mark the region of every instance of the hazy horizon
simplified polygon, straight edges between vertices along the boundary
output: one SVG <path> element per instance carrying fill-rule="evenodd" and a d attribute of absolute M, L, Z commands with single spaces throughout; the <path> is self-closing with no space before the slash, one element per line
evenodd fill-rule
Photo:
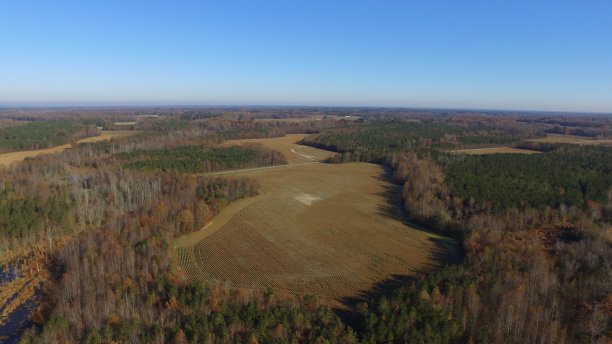
<path fill-rule="evenodd" d="M 41 104 L 19 105 L 10 105 L 0 104 L 0 110 L 56 110 L 60 109 L 73 110 L 81 110 L 127 109 L 212 109 L 216 108 L 223 109 L 239 108 L 252 109 L 262 108 L 279 109 L 287 108 L 304 109 L 312 108 L 333 109 L 380 109 L 410 111 L 454 111 L 461 112 L 466 111 L 483 112 L 500 112 L 534 114 L 569 115 L 595 115 L 612 116 L 612 111 L 608 112 L 604 111 L 574 111 L 542 109 L 518 109 L 510 108 L 506 109 L 496 108 L 473 108 L 451 107 L 406 106 L 362 105 L 308 105 L 276 104 L 169 104 L 161 103 L 159 104 Z"/>
<path fill-rule="evenodd" d="M 531 2 L 460 4 L 450 1 L 415 3 L 395 1 L 376 6 L 360 1 L 333 3 L 316 1 L 304 3 L 270 2 L 262 3 L 134 2 L 118 2 L 67 4 L 46 3 L 32 4 L 11 1 L 0 4 L 0 76 L 0 107 L 217 106 L 296 106 L 371 107 L 605 113 L 612 113 L 612 4 L 604 1 L 585 3 Z"/>

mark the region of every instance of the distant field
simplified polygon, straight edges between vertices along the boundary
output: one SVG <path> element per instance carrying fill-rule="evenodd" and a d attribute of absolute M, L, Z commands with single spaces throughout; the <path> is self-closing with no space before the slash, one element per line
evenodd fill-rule
<path fill-rule="evenodd" d="M 474 155 L 493 154 L 512 154 L 510 153 L 519 154 L 535 154 L 540 152 L 532 150 L 514 148 L 510 147 L 497 147 L 493 148 L 489 148 L 467 149 L 457 150 L 451 151 L 452 153 Z"/>
<path fill-rule="evenodd" d="M 353 116 L 329 116 L 320 115 L 316 116 L 305 117 L 283 118 L 257 118 L 253 121 L 264 122 L 270 122 L 293 123 L 300 123 L 312 121 L 320 121 L 324 119 L 329 120 L 347 120 L 352 121 L 357 120 L 361 117 Z"/>
<path fill-rule="evenodd" d="M 59 153 L 72 147 L 71 143 L 58 146 L 39 150 L 22 151 L 12 152 L 0 154 L 0 166 L 8 166 L 14 163 L 19 162 L 25 159 L 37 156 L 43 154 L 48 154 Z M 90 143 L 103 141 L 118 137 L 124 137 L 136 134 L 136 131 L 103 131 L 100 136 L 90 137 L 77 141 L 77 144 L 82 143 Z"/>
<path fill-rule="evenodd" d="M 339 164 L 303 163 L 311 160 L 292 152 L 301 136 L 294 135 L 280 139 L 253 140 L 282 151 L 293 164 L 283 168 L 250 171 L 239 174 L 258 180 L 263 188 L 259 196 L 235 202 L 226 208 L 204 229 L 181 237 L 174 242 L 176 257 L 180 265 L 192 279 L 204 281 L 230 282 L 233 287 L 260 289 L 268 287 L 292 293 L 315 294 L 330 303 L 336 303 L 340 297 L 353 296 L 394 275 L 412 275 L 419 271 L 425 271 L 439 264 L 433 257 L 441 253 L 434 235 L 406 226 L 397 206 L 390 204 L 388 194 L 399 190 L 383 178 L 384 172 L 382 166 L 365 163 Z M 332 153 L 310 148 L 302 154 L 322 158 Z"/>
<path fill-rule="evenodd" d="M 134 135 L 138 133 L 137 131 L 127 130 L 118 130 L 116 131 L 103 131 L 100 135 L 83 139 L 78 141 L 77 144 L 84 143 L 92 143 L 110 140 L 110 139 L 115 138 L 119 138 L 126 137 Z"/>
<path fill-rule="evenodd" d="M 277 138 L 257 139 L 229 140 L 223 143 L 224 146 L 240 145 L 248 143 L 259 143 L 269 148 L 280 152 L 286 157 L 289 164 L 303 163 L 324 160 L 335 155 L 336 153 L 307 146 L 297 144 L 300 140 L 309 135 L 305 134 L 292 134 Z"/>
<path fill-rule="evenodd" d="M 538 139 L 527 140 L 532 142 L 549 143 L 571 143 L 575 144 L 598 145 L 612 145 L 612 140 L 608 139 L 602 139 L 600 140 L 582 136 L 569 135 L 551 134 L 547 134 L 547 137 Z"/>
<path fill-rule="evenodd" d="M 586 137 L 570 135 L 549 134 L 544 138 L 526 140 L 530 142 L 543 143 L 567 143 L 583 145 L 612 145 L 612 140 L 606 139 L 598 140 Z M 508 154 L 512 153 L 521 154 L 532 154 L 541 153 L 541 152 L 533 150 L 508 147 L 497 147 L 493 148 L 488 148 L 468 149 L 454 150 L 449 152 L 460 154 L 476 155 L 491 154 L 498 154 L 503 153 Z"/>

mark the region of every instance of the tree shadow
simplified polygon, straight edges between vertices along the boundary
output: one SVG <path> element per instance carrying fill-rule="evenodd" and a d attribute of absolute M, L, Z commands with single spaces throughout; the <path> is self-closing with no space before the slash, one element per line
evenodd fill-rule
<path fill-rule="evenodd" d="M 358 305 L 365 302 L 365 303 L 374 301 L 382 296 L 389 296 L 398 288 L 411 285 L 416 281 L 416 277 L 413 275 L 406 275 L 394 274 L 388 278 L 378 282 L 368 290 L 363 290 L 352 296 L 343 297 L 338 300 L 342 306 L 333 309 L 334 312 L 345 324 L 354 329 L 359 329 L 359 316 Z"/>
<path fill-rule="evenodd" d="M 393 171 L 389 166 L 384 166 L 384 173 L 377 177 L 378 180 L 384 183 L 383 190 L 377 194 L 382 197 L 387 201 L 379 206 L 377 211 L 378 215 L 399 221 L 410 229 L 428 233 L 434 235 L 428 239 L 435 244 L 435 248 L 428 257 L 436 266 L 448 264 L 458 264 L 462 262 L 463 258 L 463 251 L 459 242 L 453 238 L 446 236 L 442 233 L 433 230 L 410 220 L 404 209 L 402 194 L 402 185 L 397 183 L 393 177 Z"/>
<path fill-rule="evenodd" d="M 379 181 L 384 182 L 384 189 L 378 195 L 383 197 L 387 201 L 379 207 L 377 211 L 379 215 L 399 221 L 407 226 L 407 230 L 415 230 L 435 235 L 427 239 L 434 243 L 434 248 L 429 252 L 427 260 L 429 262 L 418 270 L 407 271 L 407 274 L 395 274 L 375 284 L 367 290 L 362 290 L 355 295 L 338 299 L 342 306 L 334 309 L 335 313 L 348 325 L 354 329 L 359 328 L 359 319 L 358 304 L 366 302 L 371 302 L 383 296 L 391 296 L 396 289 L 413 285 L 416 281 L 419 274 L 430 272 L 447 265 L 461 264 L 463 260 L 463 248 L 455 239 L 444 236 L 437 232 L 410 221 L 404 210 L 402 196 L 402 186 L 394 180 L 392 168 L 384 165 L 384 173 L 377 177 Z"/>

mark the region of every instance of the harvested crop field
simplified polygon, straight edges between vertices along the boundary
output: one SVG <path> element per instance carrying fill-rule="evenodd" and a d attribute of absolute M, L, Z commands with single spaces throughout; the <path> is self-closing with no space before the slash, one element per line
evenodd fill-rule
<path fill-rule="evenodd" d="M 460 154 L 476 155 L 491 154 L 532 154 L 541 153 L 541 152 L 533 150 L 522 149 L 510 147 L 495 147 L 493 148 L 466 149 L 450 151 L 453 153 Z"/>
<path fill-rule="evenodd" d="M 71 143 L 62 145 L 44 149 L 37 150 L 21 151 L 12 152 L 0 154 L 0 166 L 8 166 L 14 163 L 19 162 L 25 159 L 37 156 L 43 154 L 49 154 L 60 153 L 72 147 Z M 104 141 L 119 137 L 124 137 L 136 134 L 136 131 L 104 131 L 98 136 L 90 137 L 77 141 L 77 144 L 82 143 L 90 143 Z"/>
<path fill-rule="evenodd" d="M 549 134 L 544 138 L 527 140 L 532 142 L 547 143 L 568 143 L 590 145 L 612 145 L 612 140 L 608 139 L 595 139 L 588 137 L 583 136 L 567 135 L 553 134 Z"/>
<path fill-rule="evenodd" d="M 337 304 L 341 298 L 353 296 L 397 275 L 412 275 L 439 265 L 438 256 L 455 254 L 453 242 L 408 226 L 395 203 L 398 188 L 386 180 L 383 167 L 368 163 L 334 164 L 311 163 L 294 165 L 276 169 L 249 171 L 240 174 L 260 181 L 262 191 L 259 196 L 238 201 L 225 208 L 204 229 L 178 238 L 174 243 L 177 261 L 190 277 L 200 281 L 230 282 L 233 287 L 252 289 L 272 288 L 289 293 L 314 294 L 330 304 Z M 319 157 L 330 153 L 318 152 Z"/>

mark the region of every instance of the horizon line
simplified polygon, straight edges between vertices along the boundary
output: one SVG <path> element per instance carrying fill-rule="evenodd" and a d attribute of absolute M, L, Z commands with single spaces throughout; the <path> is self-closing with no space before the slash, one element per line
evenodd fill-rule
<path fill-rule="evenodd" d="M 396 106 L 374 105 L 311 105 L 267 104 L 219 104 L 215 105 L 209 104 L 173 104 L 169 103 L 165 104 L 125 104 L 118 103 L 114 104 L 94 105 L 96 104 L 60 104 L 12 105 L 0 104 L 0 111 L 5 110 L 25 110 L 34 109 L 36 110 L 53 109 L 119 109 L 123 108 L 140 109 L 170 108 L 174 109 L 183 108 L 287 108 L 304 108 L 359 109 L 378 109 L 403 110 L 454 111 L 497 112 L 502 112 L 568 114 L 583 114 L 612 115 L 612 111 L 586 111 L 582 110 L 574 111 L 569 110 L 531 109 L 514 109 L 466 107 L 438 107 L 416 106 Z"/>

